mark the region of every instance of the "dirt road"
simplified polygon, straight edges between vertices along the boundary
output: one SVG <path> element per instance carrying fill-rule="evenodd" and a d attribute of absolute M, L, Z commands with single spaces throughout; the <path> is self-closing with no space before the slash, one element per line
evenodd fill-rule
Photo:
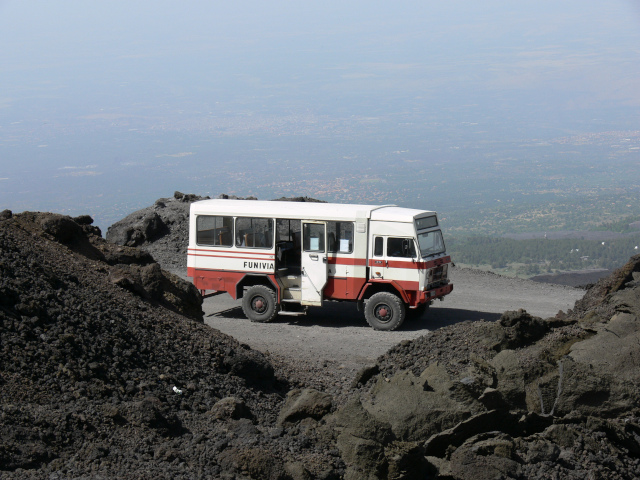
<path fill-rule="evenodd" d="M 295 362 L 303 362 L 321 369 L 331 366 L 344 371 L 344 376 L 348 378 L 363 366 L 370 364 L 395 344 L 421 336 L 441 327 L 466 320 L 497 320 L 502 312 L 522 308 L 533 315 L 546 318 L 573 307 L 575 301 L 583 296 L 584 291 L 574 288 L 509 278 L 489 273 L 466 269 L 454 268 L 451 275 L 455 291 L 441 302 L 436 302 L 421 320 L 407 320 L 398 331 L 381 332 L 371 329 L 353 303 L 328 303 L 324 308 L 310 308 L 306 316 L 294 317 L 282 316 L 267 324 L 253 323 L 246 319 L 242 312 L 240 301 L 234 301 L 227 294 L 206 299 L 203 306 L 206 323 L 260 351 Z"/>

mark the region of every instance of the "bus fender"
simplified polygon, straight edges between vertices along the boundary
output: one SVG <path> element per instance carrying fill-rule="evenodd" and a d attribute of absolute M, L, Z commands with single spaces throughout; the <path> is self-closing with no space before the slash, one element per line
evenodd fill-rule
<path fill-rule="evenodd" d="M 394 280 L 378 280 L 374 282 L 368 281 L 363 287 L 358 297 L 358 303 L 363 302 L 369 289 L 373 288 L 377 290 L 379 285 L 384 285 L 388 287 L 383 290 L 389 291 L 388 285 L 393 288 L 400 297 L 405 304 L 411 303 L 407 295 L 405 290 Z"/>
<path fill-rule="evenodd" d="M 274 274 L 246 274 L 236 283 L 236 295 L 235 299 L 241 298 L 243 295 L 243 290 L 245 286 L 250 286 L 260 284 L 271 287 L 275 290 L 278 303 L 280 302 L 281 294 L 279 285 Z"/>

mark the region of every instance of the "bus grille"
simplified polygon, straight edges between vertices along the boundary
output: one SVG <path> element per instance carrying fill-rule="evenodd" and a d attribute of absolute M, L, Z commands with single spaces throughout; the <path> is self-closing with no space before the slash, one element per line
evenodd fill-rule
<path fill-rule="evenodd" d="M 431 269 L 429 277 L 429 288 L 433 288 L 447 283 L 447 269 L 448 271 L 447 265 L 442 265 Z"/>

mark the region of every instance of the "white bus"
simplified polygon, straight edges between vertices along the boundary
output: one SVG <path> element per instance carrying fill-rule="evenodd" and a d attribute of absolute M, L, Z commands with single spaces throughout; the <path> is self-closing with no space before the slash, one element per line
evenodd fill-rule
<path fill-rule="evenodd" d="M 214 199 L 195 202 L 190 206 L 190 217 L 187 273 L 204 297 L 226 292 L 234 299 L 242 298 L 242 308 L 248 319 L 258 322 L 269 322 L 277 315 L 304 315 L 308 306 L 321 306 L 324 301 L 355 301 L 363 312 L 369 325 L 377 330 L 393 330 L 399 327 L 407 315 L 421 315 L 436 298 L 442 299 L 454 289 L 447 276 L 451 259 L 446 251 L 436 212 L 388 206 L 342 204 Z"/>

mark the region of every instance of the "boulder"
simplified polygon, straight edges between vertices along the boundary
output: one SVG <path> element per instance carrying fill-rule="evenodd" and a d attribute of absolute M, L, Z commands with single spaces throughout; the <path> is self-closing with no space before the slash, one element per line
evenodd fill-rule
<path fill-rule="evenodd" d="M 387 465 L 386 468 L 386 479 L 391 480 L 407 480 L 427 478 L 429 470 L 429 465 L 425 458 L 425 450 L 421 442 L 405 442 L 395 441 L 385 447 L 384 452 Z"/>
<path fill-rule="evenodd" d="M 274 370 L 272 365 L 268 361 L 262 354 L 256 351 L 252 350 L 246 345 L 241 345 L 241 349 L 234 351 L 229 351 L 223 360 L 223 366 L 227 369 L 230 374 L 243 378 L 248 383 L 252 385 L 265 386 L 271 386 L 275 380 Z"/>
<path fill-rule="evenodd" d="M 278 425 L 282 425 L 290 423 L 295 423 L 306 418 L 311 418 L 317 421 L 331 411 L 332 405 L 332 399 L 331 395 L 319 391 L 312 388 L 296 389 L 288 392 L 286 400 L 281 410 L 277 421 Z"/>
<path fill-rule="evenodd" d="M 380 376 L 371 391 L 371 398 L 362 404 L 375 419 L 390 425 L 396 438 L 403 441 L 424 441 L 437 432 L 451 427 L 475 414 L 487 410 L 477 399 L 474 392 L 475 388 L 473 379 L 466 377 L 461 381 L 451 379 L 445 369 L 436 364 L 430 364 L 418 378 L 409 371 L 402 371 L 390 378 Z"/>
<path fill-rule="evenodd" d="M 229 472 L 240 470 L 244 475 L 230 475 L 226 478 L 243 478 L 277 480 L 291 480 L 291 477 L 285 468 L 284 461 L 265 447 L 256 446 L 251 448 L 235 447 L 224 449 L 219 455 L 217 459 L 223 470 Z"/>
<path fill-rule="evenodd" d="M 95 238 L 100 238 L 100 229 L 85 223 L 89 221 L 81 218 L 86 217 L 92 222 L 94 221 L 89 216 L 77 217 L 84 223 L 80 224 L 70 217 L 64 215 L 48 213 L 26 213 L 22 215 L 32 215 L 33 220 L 38 223 L 44 233 L 51 236 L 55 241 L 64 245 L 75 252 L 93 260 L 104 261 L 104 256 L 100 250 L 93 243 Z"/>
<path fill-rule="evenodd" d="M 356 388 L 365 384 L 373 377 L 379 373 L 380 373 L 379 365 L 375 364 L 373 365 L 365 366 L 358 371 L 354 377 L 351 384 L 351 388 Z"/>
<path fill-rule="evenodd" d="M 513 350 L 502 350 L 490 361 L 490 365 L 494 368 L 497 381 L 496 390 L 498 390 L 505 401 L 513 408 L 523 408 L 526 404 L 525 384 L 524 371 L 519 363 L 518 353 Z"/>
<path fill-rule="evenodd" d="M 146 242 L 150 242 L 156 240 L 170 231 L 158 213 L 153 211 L 142 211 L 142 215 L 137 212 L 115 223 L 108 228 L 106 237 L 109 242 L 121 245 L 129 246 L 133 247 L 141 245 Z"/>
<path fill-rule="evenodd" d="M 533 317 L 524 310 L 521 309 L 517 311 L 508 311 L 503 313 L 498 322 L 487 324 L 484 329 L 482 341 L 498 352 L 507 349 L 521 348 L 531 344 L 544 336 L 550 329 L 550 324 L 538 317 Z"/>
<path fill-rule="evenodd" d="M 508 435 L 501 433 L 488 433 L 474 436 L 469 439 L 452 453 L 450 463 L 450 477 L 457 480 L 475 479 L 473 480 L 492 480 L 498 478 L 519 478 L 521 474 L 521 469 L 515 454 L 516 447 L 512 438 Z"/>
<path fill-rule="evenodd" d="M 57 241 L 61 243 L 70 243 L 71 241 L 80 239 L 83 235 L 83 230 L 71 217 L 57 214 L 46 214 L 41 217 L 40 224 L 44 232 L 48 233 Z"/>
<path fill-rule="evenodd" d="M 214 404 L 209 413 L 217 419 L 223 420 L 230 419 L 237 420 L 241 418 L 246 418 L 251 419 L 253 416 L 250 410 L 242 400 L 235 397 L 225 397 Z"/>
<path fill-rule="evenodd" d="M 359 399 L 353 399 L 327 419 L 327 424 L 337 435 L 336 443 L 342 459 L 346 466 L 345 480 L 377 480 L 385 478 L 388 464 L 385 454 L 385 446 L 395 440 L 390 425 L 378 420 L 365 409 Z"/>
<path fill-rule="evenodd" d="M 109 278 L 111 282 L 147 300 L 155 301 L 172 310 L 199 321 L 203 321 L 202 304 L 202 297 L 194 285 L 172 274 L 161 269 L 157 262 L 146 265 L 132 265 L 118 264 L 109 269 Z"/>
<path fill-rule="evenodd" d="M 425 442 L 425 451 L 427 456 L 444 457 L 449 449 L 457 447 L 464 443 L 468 438 L 481 433 L 494 430 L 499 430 L 507 428 L 511 431 L 518 422 L 518 417 L 506 411 L 493 410 L 488 412 L 483 412 L 473 416 L 461 422 L 450 428 L 434 434 Z"/>
<path fill-rule="evenodd" d="M 127 264 L 127 265 L 131 264 L 143 266 L 154 263 L 155 261 L 151 254 L 138 248 L 107 244 L 102 244 L 98 247 L 102 252 L 106 262 L 110 265 Z"/>
<path fill-rule="evenodd" d="M 73 218 L 73 221 L 79 225 L 83 226 L 92 225 L 94 220 L 93 219 L 90 215 L 81 215 Z"/>

